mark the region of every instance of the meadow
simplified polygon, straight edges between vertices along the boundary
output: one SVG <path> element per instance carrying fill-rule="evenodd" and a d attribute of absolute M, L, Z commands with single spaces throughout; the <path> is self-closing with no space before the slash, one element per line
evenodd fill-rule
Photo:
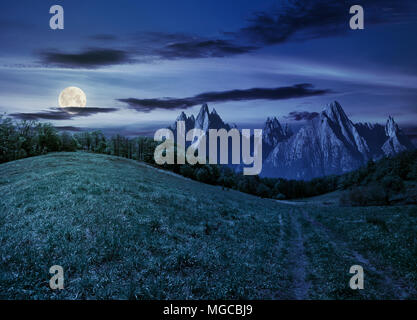
<path fill-rule="evenodd" d="M 113 156 L 80 152 L 61 152 L 0 164 L 0 299 L 417 299 L 417 206 L 363 207 L 346 208 L 308 204 L 286 204 L 194 181 L 175 174 L 154 168 L 141 162 Z M 365 271 L 365 290 L 349 289 L 349 268 L 356 263 L 362 265 Z M 60 264 L 64 269 L 65 282 L 63 290 L 51 290 L 49 286 L 49 267 Z"/>

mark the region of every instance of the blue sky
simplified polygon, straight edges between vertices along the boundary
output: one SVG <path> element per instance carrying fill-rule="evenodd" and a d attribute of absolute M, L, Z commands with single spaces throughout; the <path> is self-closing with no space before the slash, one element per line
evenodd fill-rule
<path fill-rule="evenodd" d="M 281 122 L 301 123 L 289 113 L 318 112 L 331 100 L 338 100 L 352 120 L 384 123 L 390 114 L 409 134 L 416 134 L 417 104 L 417 5 L 414 0 L 392 1 L 385 0 L 343 1 L 318 0 L 298 1 L 241 0 L 205 1 L 186 0 L 172 1 L 24 1 L 17 0 L 2 4 L 0 15 L 0 39 L 2 46 L 0 53 L 0 112 L 19 118 L 34 118 L 61 126 L 85 128 L 104 128 L 129 134 L 150 133 L 157 128 L 172 123 L 181 111 L 196 114 L 204 100 L 220 114 L 225 121 L 235 123 L 240 127 L 261 127 L 267 116 L 277 116 Z M 58 109 L 58 94 L 67 86 L 78 86 L 86 92 L 88 111 L 76 116 L 62 116 Z M 349 6 L 357 2 L 365 8 L 365 30 L 349 30 Z M 58 3 L 64 7 L 65 30 L 49 29 L 49 7 Z"/>

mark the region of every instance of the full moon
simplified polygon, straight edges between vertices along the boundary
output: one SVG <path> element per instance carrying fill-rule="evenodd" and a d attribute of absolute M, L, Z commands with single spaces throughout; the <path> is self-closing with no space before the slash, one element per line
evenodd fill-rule
<path fill-rule="evenodd" d="M 59 105 L 61 108 L 72 107 L 85 107 L 86 105 L 86 96 L 85 94 L 80 88 L 71 86 L 66 88 L 60 93 L 58 101 L 59 101 Z"/>

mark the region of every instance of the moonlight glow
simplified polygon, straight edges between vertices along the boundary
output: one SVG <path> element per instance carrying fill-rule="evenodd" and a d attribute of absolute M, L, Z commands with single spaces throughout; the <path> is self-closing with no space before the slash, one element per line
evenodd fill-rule
<path fill-rule="evenodd" d="M 67 87 L 60 93 L 59 98 L 59 105 L 61 108 L 70 107 L 85 107 L 86 105 L 86 96 L 85 94 L 80 88 L 76 87 Z"/>

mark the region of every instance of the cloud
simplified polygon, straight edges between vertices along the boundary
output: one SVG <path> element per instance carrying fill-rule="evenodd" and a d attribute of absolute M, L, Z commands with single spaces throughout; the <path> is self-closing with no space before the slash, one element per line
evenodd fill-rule
<path fill-rule="evenodd" d="M 48 51 L 40 53 L 42 63 L 49 65 L 71 68 L 87 68 L 89 69 L 112 65 L 128 63 L 132 62 L 132 60 L 129 53 L 123 50 L 94 48 L 92 49 L 88 49 L 78 53 L 64 53 Z"/>
<path fill-rule="evenodd" d="M 169 110 L 182 109 L 186 109 L 200 104 L 212 102 L 224 102 L 233 101 L 256 100 L 262 99 L 269 100 L 278 100 L 323 95 L 332 92 L 327 89 L 314 89 L 312 84 L 298 84 L 290 87 L 266 88 L 255 88 L 243 90 L 234 90 L 218 92 L 208 92 L 199 94 L 192 97 L 182 98 L 165 98 L 143 99 L 132 98 L 118 99 L 117 100 L 128 104 L 130 108 L 134 109 L 141 112 L 149 112 L 155 109 L 164 109 Z"/>
<path fill-rule="evenodd" d="M 94 114 L 114 112 L 118 110 L 117 108 L 110 108 L 88 107 L 68 107 L 64 110 L 59 108 L 51 108 L 47 111 L 32 113 L 13 113 L 9 115 L 15 118 L 22 120 L 69 120 L 75 117 L 85 117 L 90 116 Z"/>
<path fill-rule="evenodd" d="M 220 57 L 246 53 L 257 49 L 257 47 L 238 44 L 231 40 L 216 38 L 208 38 L 190 34 L 180 33 L 148 32 L 136 34 L 133 38 L 133 45 L 130 51 L 138 57 L 147 57 L 150 59 L 168 59 L 168 60 L 184 58 L 197 58 Z"/>
<path fill-rule="evenodd" d="M 265 12 L 257 12 L 248 22 L 248 26 L 242 28 L 234 34 L 236 37 L 245 38 L 263 45 L 270 45 L 277 44 L 292 40 L 306 40 L 325 37 L 332 35 L 342 34 L 349 31 L 348 22 L 351 16 L 349 10 L 351 6 L 357 4 L 357 1 L 349 0 L 345 1 L 323 0 L 288 0 L 283 2 L 279 8 Z M 367 0 L 363 4 L 367 24 L 393 23 L 398 22 L 416 21 L 416 14 L 417 4 L 415 0 L 392 1 L 393 0 Z"/>
<path fill-rule="evenodd" d="M 234 44 L 230 41 L 216 39 L 218 40 L 196 40 L 172 43 L 165 46 L 161 49 L 155 51 L 155 52 L 159 58 L 169 59 L 188 58 L 199 58 L 222 57 L 246 53 L 253 51 L 258 48 L 251 46 L 242 46 Z"/>
<path fill-rule="evenodd" d="M 222 57 L 246 53 L 250 52 L 258 48 L 257 47 L 246 45 L 238 45 L 229 40 L 219 39 L 211 39 L 179 33 L 171 33 L 151 32 L 147 33 L 138 34 L 126 41 L 127 46 L 123 49 L 107 48 L 89 48 L 76 53 L 70 53 L 54 51 L 44 51 L 39 54 L 41 63 L 47 66 L 57 66 L 67 68 L 82 68 L 93 69 L 113 65 L 147 62 L 157 60 L 169 60 L 189 58 L 199 58 Z M 98 41 L 117 41 L 118 37 L 108 34 L 99 34 L 88 37 Z"/>
<path fill-rule="evenodd" d="M 317 112 L 299 111 L 292 111 L 294 112 L 290 112 L 285 118 L 296 121 L 310 120 L 318 116 L 318 114 Z"/>
<path fill-rule="evenodd" d="M 92 40 L 119 45 L 108 48 L 88 48 L 76 53 L 72 52 L 45 51 L 40 54 L 41 62 L 47 65 L 69 68 L 85 68 L 92 69 L 106 66 L 130 63 L 145 63 L 157 60 L 166 60 L 223 57 L 249 53 L 261 48 L 268 46 L 296 40 L 307 40 L 342 34 L 349 32 L 348 22 L 351 17 L 349 10 L 351 5 L 358 4 L 353 0 L 338 1 L 330 0 L 284 0 L 273 9 L 254 13 L 245 25 L 236 31 L 225 31 L 214 37 L 204 37 L 196 35 L 182 33 L 156 32 L 142 32 L 122 38 L 112 34 L 95 34 L 88 37 Z M 365 11 L 366 25 L 375 24 L 417 21 L 417 2 L 413 0 L 394 1 L 390 0 L 368 0 L 363 3 Z M 2 23 L 7 25 L 12 22 Z"/>

